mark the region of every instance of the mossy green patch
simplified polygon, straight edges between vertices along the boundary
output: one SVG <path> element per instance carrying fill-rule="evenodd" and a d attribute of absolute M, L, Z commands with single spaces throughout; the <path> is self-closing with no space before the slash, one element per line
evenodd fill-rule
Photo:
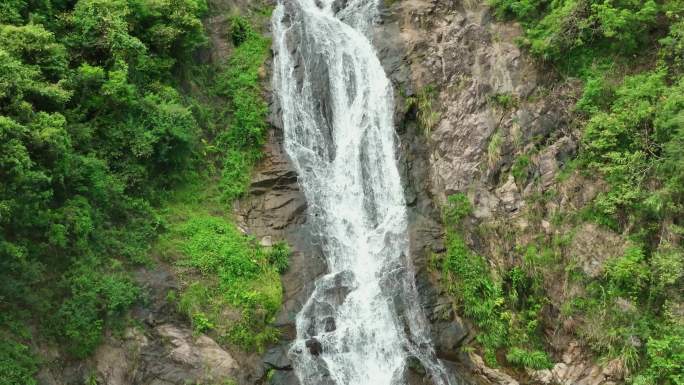
<path fill-rule="evenodd" d="M 203 188 L 212 182 L 205 180 L 203 184 L 194 185 L 178 195 L 167 211 L 167 231 L 161 238 L 156 249 L 159 254 L 166 257 L 176 267 L 183 284 L 177 301 L 179 310 L 190 319 L 196 332 L 214 334 L 221 340 L 249 350 L 260 350 L 267 344 L 277 341 L 278 333 L 270 324 L 282 303 L 282 288 L 279 273 L 287 263 L 289 249 L 281 244 L 271 248 L 264 248 L 257 243 L 254 238 L 242 233 L 233 223 L 221 201 L 218 188 Z"/>
<path fill-rule="evenodd" d="M 221 182 L 223 200 L 230 201 L 243 195 L 249 183 L 249 174 L 252 167 L 261 155 L 261 147 L 264 142 L 267 125 L 266 119 L 268 112 L 268 107 L 262 95 L 261 78 L 264 72 L 262 67 L 268 55 L 271 41 L 255 31 L 247 19 L 235 16 L 232 20 L 232 28 L 231 35 L 236 44 L 235 49 L 225 65 L 219 70 L 212 89 L 215 94 L 229 99 L 230 121 L 230 129 L 221 134 L 217 139 L 217 145 L 225 151 L 223 159 Z"/>

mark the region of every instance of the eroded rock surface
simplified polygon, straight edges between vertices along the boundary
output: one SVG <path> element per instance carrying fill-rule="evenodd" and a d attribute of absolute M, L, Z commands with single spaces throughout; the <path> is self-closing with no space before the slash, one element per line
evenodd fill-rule
<path fill-rule="evenodd" d="M 411 208 L 411 246 L 421 300 L 433 327 L 433 340 L 440 357 L 454 364 L 475 383 L 494 384 L 546 383 L 594 385 L 620 383 L 622 375 L 598 365 L 576 342 L 572 334 L 579 321 L 568 317 L 554 330 L 546 331 L 556 364 L 554 370 L 526 373 L 489 369 L 477 354 L 462 354 L 460 348 L 475 334 L 451 309 L 449 299 L 440 292 L 440 278 L 425 268 L 429 254 L 445 251 L 439 208 L 452 193 L 466 193 L 475 206 L 471 227 L 479 226 L 477 234 L 465 234 L 467 242 L 493 266 L 503 270 L 514 265 L 515 246 L 531 244 L 537 235 L 568 240 L 564 250 L 567 258 L 575 258 L 584 273 L 591 277 L 603 274 L 605 261 L 628 247 L 621 237 L 591 225 L 577 228 L 557 225 L 553 220 L 554 215 L 582 208 L 605 188 L 600 182 L 591 182 L 576 172 L 560 178 L 561 170 L 576 153 L 580 134 L 571 123 L 571 111 L 579 91 L 578 84 L 557 82 L 514 44 L 521 31 L 519 25 L 496 22 L 485 3 L 463 1 L 404 0 L 385 3 L 380 29 L 374 40 L 383 64 L 395 87 L 397 124 L 400 137 L 402 175 L 405 180 L 407 201 Z M 550 303 L 544 313 L 555 318 L 564 300 L 585 290 L 561 276 L 548 276 Z M 435 118 L 432 126 L 426 128 L 409 103 L 427 92 Z M 564 349 L 573 345 L 575 354 L 567 355 Z"/>

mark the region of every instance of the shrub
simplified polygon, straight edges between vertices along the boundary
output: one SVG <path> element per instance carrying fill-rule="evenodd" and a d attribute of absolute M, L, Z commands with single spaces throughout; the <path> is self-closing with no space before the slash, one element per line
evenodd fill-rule
<path fill-rule="evenodd" d="M 530 164 L 530 156 L 524 154 L 517 157 L 513 163 L 511 167 L 511 173 L 515 179 L 516 182 L 520 184 L 524 184 L 527 180 L 529 172 Z"/>
<path fill-rule="evenodd" d="M 289 266 L 289 260 L 291 253 L 289 245 L 284 241 L 280 241 L 275 244 L 268 253 L 268 257 L 270 264 L 274 266 L 279 273 L 284 273 Z"/>
<path fill-rule="evenodd" d="M 659 383 L 676 385 L 684 382 L 684 328 L 680 325 L 675 327 L 674 333 L 665 335 L 659 338 L 650 338 L 647 343 L 647 348 L 648 366 L 645 371 L 643 378 L 650 379 L 655 383 Z"/>
<path fill-rule="evenodd" d="M 34 375 L 37 371 L 37 361 L 30 352 L 28 346 L 14 341 L 8 338 L 3 338 L 0 342 L 0 385 L 33 385 L 37 384 Z"/>
<path fill-rule="evenodd" d="M 55 333 L 67 342 L 67 348 L 70 353 L 79 358 L 83 358 L 89 355 L 100 343 L 102 336 L 102 331 L 106 321 L 123 313 L 139 296 L 139 290 L 125 274 L 118 268 L 106 268 L 93 261 L 86 260 L 75 267 L 68 275 L 66 280 L 69 286 L 70 296 L 63 302 L 56 315 Z"/>
<path fill-rule="evenodd" d="M 454 226 L 460 223 L 461 221 L 472 213 L 473 207 L 468 197 L 463 193 L 457 193 L 447 197 L 447 202 L 443 210 L 444 220 L 448 226 Z"/>
<path fill-rule="evenodd" d="M 512 347 L 505 356 L 508 362 L 516 366 L 538 370 L 545 369 L 549 369 L 553 367 L 553 364 L 549 357 L 545 352 L 537 350 L 531 351 L 526 350 L 515 347 Z"/>
<path fill-rule="evenodd" d="M 614 52 L 628 54 L 635 52 L 647 42 L 649 34 L 655 29 L 658 15 L 663 11 L 653 0 L 626 2 L 615 2 L 564 0 L 552 3 L 536 0 L 489 0 L 499 18 L 516 18 L 522 22 L 525 33 L 521 43 L 541 58 L 552 61 L 573 60 L 567 56 L 574 56 L 595 48 L 599 48 L 607 52 Z"/>
<path fill-rule="evenodd" d="M 498 93 L 489 97 L 489 102 L 494 105 L 505 111 L 513 109 L 517 106 L 519 102 L 516 97 L 509 93 Z"/>
<path fill-rule="evenodd" d="M 193 314 L 191 319 L 195 333 L 203 333 L 207 332 L 215 327 L 214 325 L 204 313 L 200 313 Z"/>
<path fill-rule="evenodd" d="M 632 247 L 627 250 L 623 256 L 610 260 L 607 264 L 606 275 L 611 287 L 618 295 L 623 293 L 632 296 L 636 296 L 642 292 L 648 283 L 649 277 L 648 267 L 644 259 L 644 254 L 642 249 L 638 247 Z"/>

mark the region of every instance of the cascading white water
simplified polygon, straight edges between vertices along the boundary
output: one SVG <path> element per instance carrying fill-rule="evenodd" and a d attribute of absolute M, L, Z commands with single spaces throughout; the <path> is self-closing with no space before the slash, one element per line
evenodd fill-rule
<path fill-rule="evenodd" d="M 273 80 L 283 119 L 285 148 L 296 168 L 308 203 L 309 216 L 328 263 L 329 273 L 316 281 L 315 290 L 297 317 L 297 339 L 289 352 L 297 374 L 303 385 L 385 385 L 405 383 L 408 360 L 412 357 L 420 361 L 435 385 L 451 385 L 452 379 L 435 356 L 418 302 L 412 269 L 408 255 L 407 213 L 395 155 L 392 88 L 370 42 L 370 30 L 376 14 L 379 0 L 279 0 L 273 19 L 276 55 Z"/>

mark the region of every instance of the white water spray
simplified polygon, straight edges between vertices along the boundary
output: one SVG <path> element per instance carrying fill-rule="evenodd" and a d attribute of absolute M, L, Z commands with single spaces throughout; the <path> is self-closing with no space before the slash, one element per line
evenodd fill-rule
<path fill-rule="evenodd" d="M 308 202 L 309 217 L 323 246 L 329 273 L 317 280 L 314 292 L 297 317 L 297 338 L 289 352 L 297 375 L 303 385 L 393 385 L 405 383 L 409 358 L 418 359 L 436 385 L 449 385 L 453 382 L 431 347 L 426 322 L 419 306 L 409 254 L 406 207 L 395 155 L 392 88 L 370 42 L 369 37 L 379 0 L 279 0 L 273 19 L 276 56 L 273 81 L 282 113 L 286 150 L 299 174 L 299 181 Z"/>

